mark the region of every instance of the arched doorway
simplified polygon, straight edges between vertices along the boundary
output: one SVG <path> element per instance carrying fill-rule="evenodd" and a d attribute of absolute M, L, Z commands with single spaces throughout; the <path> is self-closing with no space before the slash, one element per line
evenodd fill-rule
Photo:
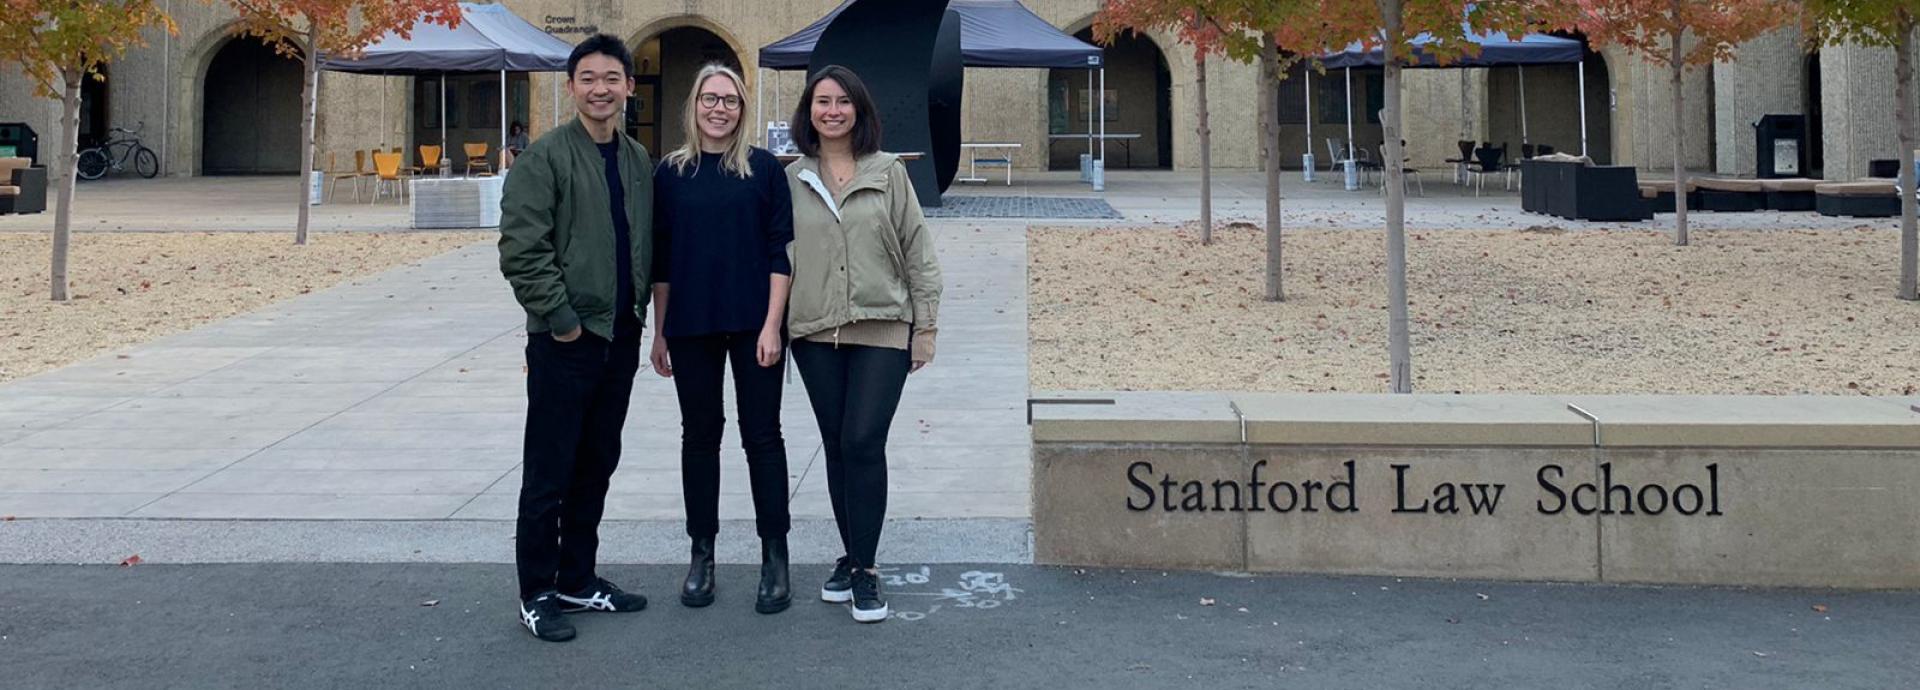
<path fill-rule="evenodd" d="M 298 59 L 277 55 L 274 49 L 255 39 L 239 38 L 225 42 L 207 66 L 201 114 L 201 146 L 203 175 L 296 173 L 300 165 L 301 91 L 301 65 Z"/>
<path fill-rule="evenodd" d="M 1611 165 L 1613 161 L 1613 82 L 1605 55 L 1595 51 L 1589 43 L 1583 50 L 1586 87 L 1588 149 L 1590 157 L 1599 165 Z"/>
<path fill-rule="evenodd" d="M 1105 46 L 1105 85 L 1106 115 L 1105 130 L 1108 135 L 1139 135 L 1135 138 L 1109 140 L 1107 147 L 1108 169 L 1138 168 L 1165 169 L 1172 167 L 1171 74 L 1163 52 L 1153 40 L 1141 34 L 1127 33 L 1116 38 L 1112 46 Z M 1050 69 L 1047 90 L 1050 134 L 1087 133 L 1090 113 L 1097 118 L 1100 104 L 1089 99 L 1088 70 Z M 1080 155 L 1086 152 L 1085 139 L 1049 139 L 1049 169 L 1078 169 Z M 1091 28 L 1079 30 L 1074 36 L 1083 41 L 1092 42 Z M 1093 131 L 1099 132 L 1101 122 L 1092 122 Z M 1099 78 L 1095 72 L 1095 89 Z"/>
<path fill-rule="evenodd" d="M 1521 117 L 1520 68 L 1505 66 L 1488 69 L 1487 107 L 1488 117 L 1487 140 L 1495 146 L 1507 145 L 1509 157 L 1521 157 L 1523 141 L 1539 146 L 1551 146 L 1555 152 L 1579 154 L 1581 150 L 1581 121 L 1580 117 L 1581 69 L 1585 70 L 1586 129 L 1588 155 L 1598 164 L 1606 165 L 1612 162 L 1611 105 L 1611 77 L 1605 58 L 1588 46 L 1583 48 L 1584 63 L 1524 66 L 1525 96 L 1525 137 Z M 1581 35 L 1556 33 L 1560 37 L 1585 41 Z"/>
<path fill-rule="evenodd" d="M 710 63 L 719 63 L 744 74 L 737 49 L 717 33 L 702 26 L 682 25 L 662 30 L 634 44 L 635 94 L 629 102 L 626 117 L 626 131 L 658 156 L 677 148 L 683 143 L 683 101 L 693 88 L 693 79 L 700 69 Z M 751 113 L 742 113 L 742 127 L 751 127 Z"/>
<path fill-rule="evenodd" d="M 99 80 L 90 76 L 82 79 L 80 121 L 78 127 L 78 148 L 84 149 L 103 143 L 110 133 L 110 91 L 108 82 L 111 65 L 102 63 L 97 69 Z"/>

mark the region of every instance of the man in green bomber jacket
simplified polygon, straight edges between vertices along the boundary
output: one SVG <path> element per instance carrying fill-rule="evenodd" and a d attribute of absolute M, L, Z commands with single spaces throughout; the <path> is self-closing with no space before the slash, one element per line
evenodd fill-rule
<path fill-rule="evenodd" d="M 596 574 L 597 533 L 611 476 L 619 461 L 621 434 L 637 367 L 652 253 L 652 164 L 644 147 L 619 130 L 622 108 L 633 88 L 632 57 L 618 38 L 597 34 L 576 47 L 568 62 L 568 88 L 579 114 L 575 120 L 544 135 L 517 158 L 504 183 L 499 251 L 502 271 L 528 316 L 526 354 L 528 403 L 516 540 L 521 623 L 540 640 L 567 641 L 577 634 L 563 614 L 588 611 L 631 612 L 645 608 L 645 596 L 626 592 Z"/>

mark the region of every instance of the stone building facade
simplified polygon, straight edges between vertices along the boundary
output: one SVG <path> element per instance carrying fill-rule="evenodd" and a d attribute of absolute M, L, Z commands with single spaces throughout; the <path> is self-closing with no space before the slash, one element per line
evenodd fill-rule
<path fill-rule="evenodd" d="M 1765 113 L 1813 114 L 1826 178 L 1862 177 L 1870 159 L 1894 157 L 1891 52 L 1840 45 L 1808 54 L 1797 30 L 1786 30 L 1742 46 L 1737 61 L 1687 73 L 1686 135 L 1673 133 L 1667 71 L 1615 49 L 1590 54 L 1587 64 L 1527 68 L 1525 78 L 1526 141 L 1573 153 L 1581 150 L 1578 69 L 1587 72 L 1587 151 L 1600 161 L 1664 170 L 1676 145 L 1692 169 L 1751 175 L 1755 166 L 1752 122 Z M 143 136 L 170 175 L 285 173 L 297 166 L 299 69 L 230 33 L 233 18 L 223 4 L 175 1 L 169 9 L 181 29 L 176 37 L 152 31 L 147 45 L 109 67 L 106 83 L 93 87 L 86 135 L 143 124 Z M 526 20 L 572 43 L 598 31 L 624 37 L 636 51 L 643 96 L 633 106 L 628 129 L 656 150 L 679 144 L 680 110 L 693 71 L 709 60 L 742 66 L 752 94 L 748 123 L 790 119 L 803 74 L 757 70 L 757 49 L 800 29 L 832 9 L 840 0 L 506 0 L 505 4 Z M 1198 165 L 1193 54 L 1166 34 L 1151 33 L 1115 44 L 1107 50 L 1108 132 L 1138 134 L 1139 138 L 1108 145 L 1109 167 L 1193 169 Z M 1086 142 L 1069 135 L 1086 132 L 1088 73 L 1080 70 L 970 69 L 966 73 L 965 140 L 1019 142 L 1013 163 L 1021 170 L 1073 167 Z M 1407 70 L 1403 93 L 1409 154 L 1416 168 L 1442 169 L 1461 139 L 1507 144 L 1516 155 L 1522 141 L 1520 73 L 1515 68 Z M 439 142 L 439 79 L 322 73 L 317 161 L 351 168 L 352 151 Z M 1325 165 L 1329 138 L 1347 137 L 1347 74 L 1298 72 L 1282 86 L 1282 165 L 1297 168 L 1308 149 Z M 1257 169 L 1260 113 L 1256 66 L 1215 57 L 1209 64 L 1214 164 L 1223 169 Z M 452 75 L 447 82 L 447 140 L 497 142 L 501 115 L 499 75 Z M 535 138 L 570 113 L 555 73 L 509 76 L 507 121 L 527 121 Z M 20 74 L 0 69 L 0 122 L 25 121 L 39 131 L 47 149 L 57 137 L 59 104 L 35 98 Z M 1354 139 L 1359 148 L 1378 151 L 1381 74 L 1357 69 L 1352 76 Z M 1024 0 L 1031 10 L 1063 31 L 1085 36 L 1100 0 Z"/>

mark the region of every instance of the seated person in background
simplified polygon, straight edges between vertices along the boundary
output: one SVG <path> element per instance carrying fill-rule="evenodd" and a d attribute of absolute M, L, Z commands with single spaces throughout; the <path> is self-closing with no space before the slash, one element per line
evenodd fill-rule
<path fill-rule="evenodd" d="M 509 133 L 502 155 L 501 166 L 503 170 L 511 166 L 514 158 L 524 151 L 528 144 L 528 139 L 526 127 L 518 121 L 513 121 L 510 126 Z"/>

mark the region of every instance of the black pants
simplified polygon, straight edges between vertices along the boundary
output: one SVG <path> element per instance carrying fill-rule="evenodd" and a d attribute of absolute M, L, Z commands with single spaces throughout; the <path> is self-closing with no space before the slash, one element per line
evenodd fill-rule
<path fill-rule="evenodd" d="M 783 367 L 760 367 L 756 360 L 757 333 L 732 333 L 689 337 L 672 337 L 667 340 L 683 423 L 681 463 L 688 536 L 697 540 L 717 535 L 720 482 L 720 446 L 725 424 L 723 397 L 725 368 L 731 359 L 741 441 L 746 453 L 758 535 L 764 539 L 785 537 L 789 529 L 787 459 L 780 424 Z"/>
<path fill-rule="evenodd" d="M 574 342 L 560 343 L 546 333 L 530 333 L 527 354 L 529 403 L 523 455 L 523 477 L 516 534 L 516 558 L 521 595 L 524 600 L 547 590 L 578 591 L 594 582 L 599 527 L 611 476 L 618 465 L 623 428 L 640 353 L 637 328 L 612 342 L 585 332 Z"/>
<path fill-rule="evenodd" d="M 909 353 L 903 349 L 827 344 L 796 340 L 791 347 L 821 430 L 830 497 L 842 543 L 854 567 L 875 568 L 877 547 L 885 517 L 887 493 L 886 443 L 909 369 Z"/>

